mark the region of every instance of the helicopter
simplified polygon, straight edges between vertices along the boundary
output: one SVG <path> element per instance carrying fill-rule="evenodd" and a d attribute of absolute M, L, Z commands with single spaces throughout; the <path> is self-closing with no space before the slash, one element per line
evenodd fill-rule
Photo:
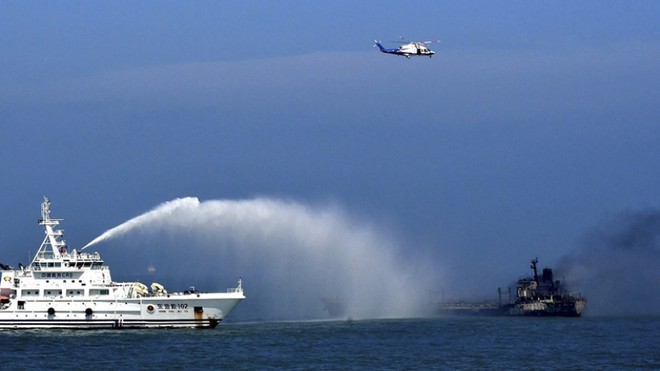
<path fill-rule="evenodd" d="M 426 56 L 431 57 L 436 53 L 428 48 L 426 45 L 440 42 L 440 40 L 423 41 L 415 42 L 407 42 L 401 45 L 395 49 L 394 48 L 390 49 L 383 47 L 380 41 L 374 40 L 375 43 L 373 47 L 378 46 L 382 53 L 398 55 L 404 56 L 409 59 L 412 56 Z"/>

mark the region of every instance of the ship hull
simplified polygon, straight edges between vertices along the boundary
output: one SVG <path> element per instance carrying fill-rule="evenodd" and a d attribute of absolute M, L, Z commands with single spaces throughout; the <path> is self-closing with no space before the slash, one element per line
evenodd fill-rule
<path fill-rule="evenodd" d="M 200 321 L 187 319 L 173 320 L 125 320 L 121 319 L 111 320 L 62 320 L 62 321 L 46 319 L 40 320 L 14 320 L 0 321 L 0 329 L 91 329 L 132 328 L 136 329 L 141 328 L 215 328 L 222 320 L 213 319 Z"/>
<path fill-rule="evenodd" d="M 448 303 L 439 305 L 438 312 L 441 315 L 483 316 L 517 316 L 540 317 L 581 317 L 587 301 L 583 299 L 577 299 L 573 301 L 550 301 L 546 302 L 540 301 L 536 301 L 521 303 L 504 304 L 499 306 L 491 304 L 482 304 L 458 303 L 452 304 Z"/>
<path fill-rule="evenodd" d="M 216 294 L 174 295 L 155 297 L 99 300 L 89 301 L 58 298 L 50 300 L 14 300 L 6 307 L 0 310 L 0 328 L 8 329 L 55 328 L 84 329 L 103 328 L 215 328 L 244 297 L 242 293 L 218 293 Z"/>
<path fill-rule="evenodd" d="M 578 299 L 574 301 L 562 302 L 542 302 L 520 303 L 507 305 L 502 308 L 503 315 L 514 316 L 552 317 L 580 317 L 585 307 L 586 301 L 582 299 Z"/>

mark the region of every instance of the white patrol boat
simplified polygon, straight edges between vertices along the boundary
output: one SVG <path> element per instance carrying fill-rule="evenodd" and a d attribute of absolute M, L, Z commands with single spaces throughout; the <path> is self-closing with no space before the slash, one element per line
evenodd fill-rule
<path fill-rule="evenodd" d="M 39 224 L 45 227 L 46 236 L 32 262 L 26 267 L 19 265 L 19 270 L 0 264 L 0 328 L 123 328 L 182 327 L 215 328 L 244 297 L 240 278 L 237 287 L 220 293 L 202 293 L 193 289 L 179 293 L 169 293 L 159 283 L 153 283 L 150 291 L 145 284 L 138 282 L 112 282 L 110 269 L 106 266 L 98 253 L 85 253 L 75 250 L 69 252 L 61 230 L 55 229 L 61 220 L 50 218 L 50 201 L 44 197 Z"/>

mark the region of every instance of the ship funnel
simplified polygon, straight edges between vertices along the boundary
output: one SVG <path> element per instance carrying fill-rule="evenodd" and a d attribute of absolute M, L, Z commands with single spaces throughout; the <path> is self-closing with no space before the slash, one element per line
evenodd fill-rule
<path fill-rule="evenodd" d="M 553 282 L 553 273 L 551 268 L 544 268 L 543 270 L 542 277 L 542 281 L 547 282 Z"/>

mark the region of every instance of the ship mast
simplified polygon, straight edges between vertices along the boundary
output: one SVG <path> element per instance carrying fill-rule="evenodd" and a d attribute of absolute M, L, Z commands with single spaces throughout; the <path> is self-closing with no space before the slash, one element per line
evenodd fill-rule
<path fill-rule="evenodd" d="M 62 219 L 52 219 L 50 216 L 50 200 L 44 196 L 44 201 L 41 206 L 41 211 L 42 217 L 38 222 L 38 224 L 44 226 L 46 235 L 32 263 L 42 258 L 55 259 L 60 258 L 62 254 L 67 253 L 67 246 L 65 241 L 63 238 L 63 230 L 58 229 L 54 229 Z"/>
<path fill-rule="evenodd" d="M 539 282 L 537 269 L 538 259 L 539 258 L 535 258 L 531 263 L 531 267 L 533 271 L 534 275 L 534 280 L 538 286 Z"/>

